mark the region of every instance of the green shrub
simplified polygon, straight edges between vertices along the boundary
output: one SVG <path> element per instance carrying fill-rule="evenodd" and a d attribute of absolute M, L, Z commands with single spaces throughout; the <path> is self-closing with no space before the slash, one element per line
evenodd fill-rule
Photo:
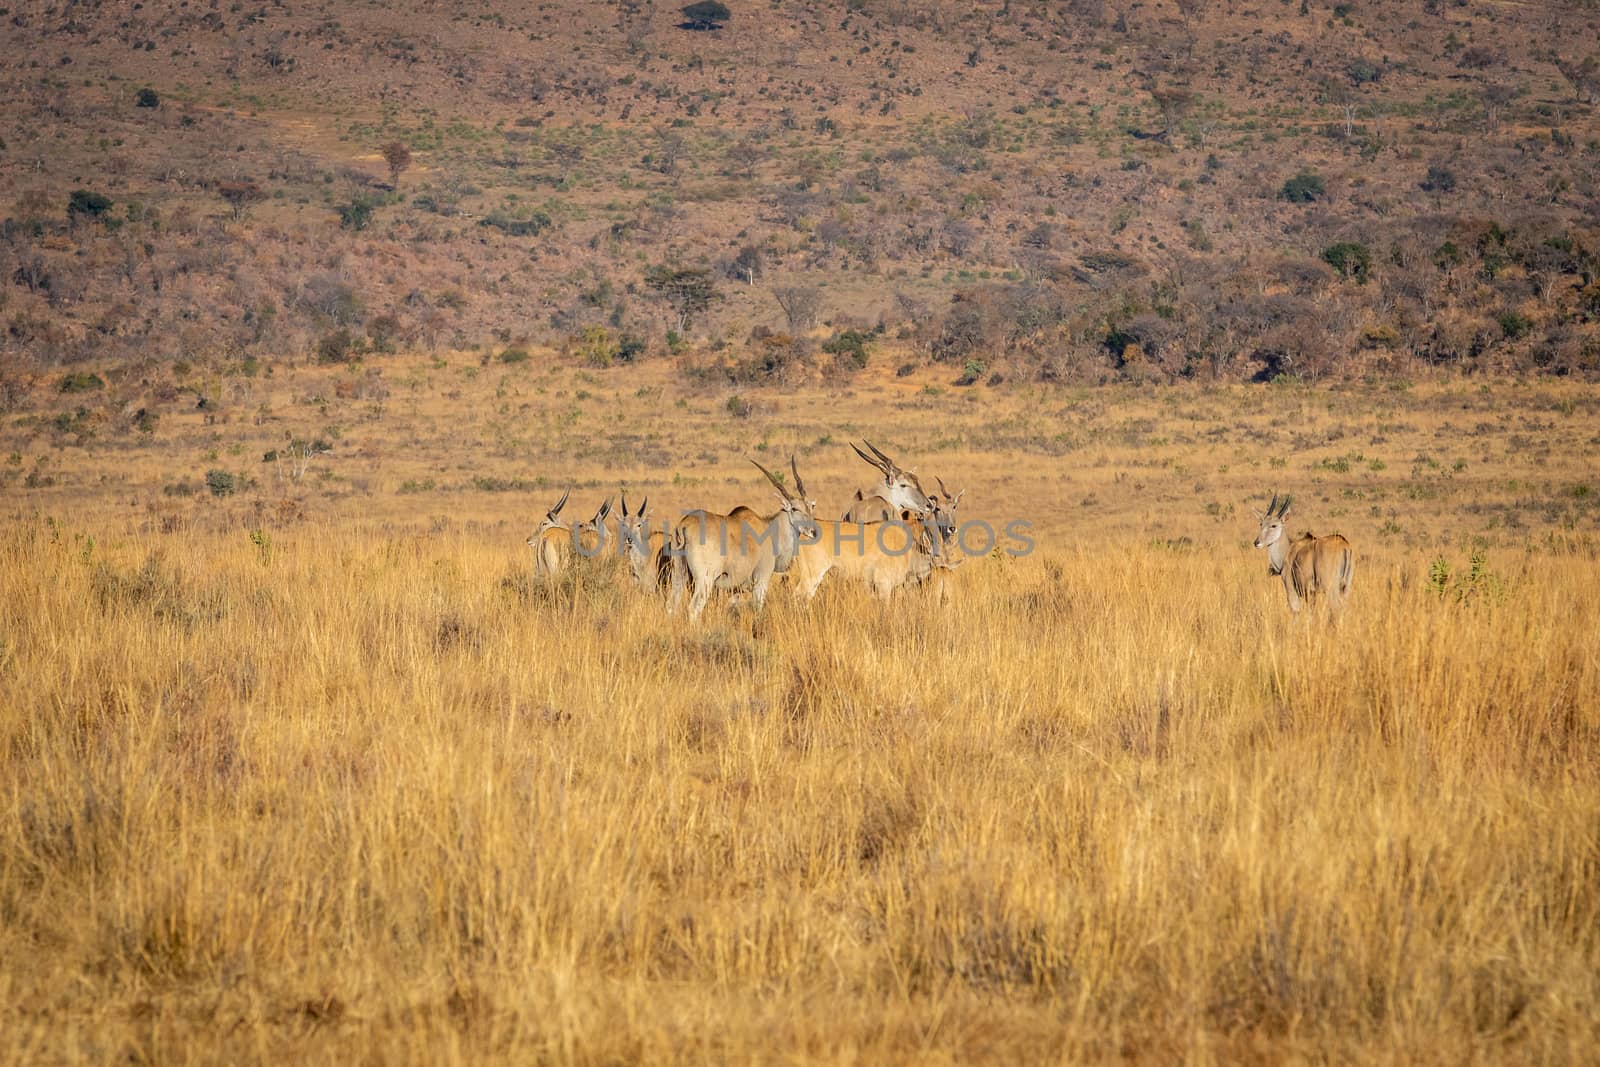
<path fill-rule="evenodd" d="M 598 325 L 588 325 L 580 333 L 569 338 L 569 350 L 589 365 L 600 367 L 610 367 L 617 356 L 618 346 L 605 326 Z"/>
<path fill-rule="evenodd" d="M 322 337 L 316 344 L 316 353 L 320 363 L 335 363 L 347 361 L 356 351 L 356 341 L 349 329 L 342 328 Z"/>
<path fill-rule="evenodd" d="M 1281 198 L 1293 203 L 1309 203 L 1322 199 L 1325 195 L 1325 188 L 1321 176 L 1311 172 L 1303 172 L 1285 182 L 1280 193 Z"/>
<path fill-rule="evenodd" d="M 96 374 L 89 372 L 73 372 L 62 377 L 59 388 L 62 393 L 79 393 L 98 390 L 104 387 L 104 381 Z"/>
<path fill-rule="evenodd" d="M 238 481 L 235 475 L 227 471 L 219 469 L 211 469 L 206 472 L 205 479 L 206 487 L 214 497 L 222 497 L 230 495 L 236 492 L 238 488 Z"/>
<path fill-rule="evenodd" d="M 549 215 L 542 211 L 536 211 L 527 219 L 518 219 L 500 210 L 495 210 L 487 217 L 480 221 L 480 225 L 495 228 L 510 236 L 519 237 L 534 236 L 551 226 L 552 221 Z"/>
<path fill-rule="evenodd" d="M 370 223 L 377 204 L 376 200 L 369 196 L 361 195 L 338 207 L 341 227 L 354 231 L 363 231 Z"/>
<path fill-rule="evenodd" d="M 84 217 L 94 219 L 98 219 L 105 215 L 113 205 L 113 201 L 104 195 L 79 188 L 70 194 L 68 206 L 69 218 Z"/>
<path fill-rule="evenodd" d="M 617 362 L 630 363 L 643 354 L 647 346 L 643 339 L 631 334 L 624 333 L 618 338 L 615 356 Z"/>
<path fill-rule="evenodd" d="M 823 351 L 830 354 L 847 358 L 857 369 L 867 366 L 870 334 L 852 329 L 847 329 L 836 333 L 821 345 Z"/>
<path fill-rule="evenodd" d="M 699 0 L 680 9 L 686 18 L 686 26 L 697 30 L 715 29 L 731 17 L 731 10 L 718 0 Z"/>
<path fill-rule="evenodd" d="M 519 364 L 527 362 L 532 356 L 526 347 L 518 346 L 513 346 L 505 349 L 499 356 L 500 362 L 507 364 Z"/>
<path fill-rule="evenodd" d="M 1348 280 L 1352 278 L 1364 282 L 1370 273 L 1371 261 L 1371 252 L 1367 246 L 1358 242 L 1340 242 L 1329 246 L 1323 252 L 1321 258 Z"/>
<path fill-rule="evenodd" d="M 1525 337 L 1532 331 L 1534 324 L 1530 318 L 1516 311 L 1508 311 L 1498 317 L 1498 322 L 1506 338 L 1514 340 Z"/>
<path fill-rule="evenodd" d="M 140 108 L 160 108 L 160 98 L 156 91 L 149 87 L 139 89 L 136 95 L 136 106 Z"/>

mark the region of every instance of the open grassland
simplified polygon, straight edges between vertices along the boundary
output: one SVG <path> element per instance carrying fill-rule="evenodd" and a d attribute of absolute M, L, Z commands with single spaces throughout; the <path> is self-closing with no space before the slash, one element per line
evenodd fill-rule
<path fill-rule="evenodd" d="M 356 396 L 348 371 L 304 368 L 232 384 L 218 406 L 123 435 L 111 425 L 62 441 L 50 407 L 9 417 L 0 446 L 17 453 L 0 531 L 0 1061 L 471 1062 L 1274 1060 L 1580 1061 L 1600 1042 L 1600 575 L 1597 563 L 1592 390 L 1501 382 L 1385 388 L 954 391 L 932 380 L 872 379 L 847 392 L 744 393 L 748 416 L 651 368 L 602 373 L 434 361 L 390 364 L 384 399 Z M 963 516 L 1005 522 L 1036 500 L 1037 553 L 968 561 L 944 610 L 915 591 L 886 605 L 843 587 L 802 608 L 779 585 L 763 618 L 715 607 L 691 630 L 597 563 L 551 586 L 536 585 L 522 537 L 569 479 L 580 511 L 623 482 L 666 507 L 759 502 L 750 454 L 798 461 L 827 512 L 867 477 L 843 440 L 860 433 L 969 493 Z M 1302 524 L 1347 533 L 1359 553 L 1352 608 L 1339 624 L 1289 617 L 1247 517 L 1270 483 L 1295 492 Z M 333 443 L 297 480 L 260 454 L 294 436 Z M 203 487 L 207 468 L 231 470 L 243 487 L 216 498 Z"/>

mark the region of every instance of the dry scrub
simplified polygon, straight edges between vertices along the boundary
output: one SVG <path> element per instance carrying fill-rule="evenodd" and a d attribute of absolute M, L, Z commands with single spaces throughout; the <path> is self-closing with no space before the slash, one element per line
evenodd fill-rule
<path fill-rule="evenodd" d="M 452 529 L 436 536 L 312 522 L 251 540 L 244 531 L 118 535 L 23 518 L 0 532 L 0 1061 L 487 1062 L 1216 1060 L 1578 1060 L 1600 1042 L 1599 572 L 1592 552 L 1490 552 L 1483 595 L 1438 595 L 1411 555 L 1365 550 L 1344 623 L 1290 622 L 1261 559 L 1230 547 L 1054 543 L 1034 559 L 974 561 L 945 613 L 910 595 L 888 606 L 833 588 L 804 611 L 779 587 L 763 619 L 713 609 L 698 630 L 669 628 L 658 605 L 594 572 L 540 588 L 514 538 Z"/>

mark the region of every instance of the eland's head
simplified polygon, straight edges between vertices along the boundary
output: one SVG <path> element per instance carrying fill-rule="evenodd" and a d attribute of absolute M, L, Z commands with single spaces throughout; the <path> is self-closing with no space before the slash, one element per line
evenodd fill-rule
<path fill-rule="evenodd" d="M 530 547 L 538 547 L 542 538 L 546 531 L 556 528 L 561 528 L 563 524 L 559 517 L 570 495 L 570 486 L 560 499 L 550 508 L 534 534 L 528 538 L 527 543 Z"/>
<path fill-rule="evenodd" d="M 649 501 L 646 496 L 636 511 L 630 511 L 625 490 L 621 493 L 621 508 L 618 520 L 618 533 L 622 549 L 628 560 L 630 568 L 635 578 L 642 582 L 646 580 L 652 555 L 652 547 L 650 537 Z"/>
<path fill-rule="evenodd" d="M 1260 526 L 1253 547 L 1274 552 L 1275 546 L 1280 546 L 1285 538 L 1285 519 L 1291 508 L 1292 496 L 1285 494 L 1281 499 L 1275 491 L 1267 510 L 1255 512 Z"/>
<path fill-rule="evenodd" d="M 868 441 L 863 440 L 871 454 L 852 443 L 852 447 L 860 458 L 880 471 L 884 480 L 876 492 L 898 510 L 906 509 L 925 514 L 932 509 L 932 505 L 914 472 L 900 467 L 888 456 Z"/>
<path fill-rule="evenodd" d="M 792 487 L 785 484 L 784 480 L 770 471 L 757 461 L 751 461 L 768 479 L 776 490 L 783 511 L 799 520 L 815 518 L 816 501 L 808 497 L 805 486 L 798 471 L 795 459 L 791 456 Z"/>
<path fill-rule="evenodd" d="M 600 506 L 592 518 L 576 524 L 573 528 L 574 541 L 584 555 L 595 556 L 603 552 L 609 543 L 606 521 L 611 512 L 611 501 L 608 497 Z"/>
<path fill-rule="evenodd" d="M 937 528 L 942 540 L 947 543 L 954 535 L 958 526 L 956 512 L 966 491 L 965 487 L 954 494 L 946 487 L 941 478 L 935 477 L 940 490 L 930 498 Z"/>

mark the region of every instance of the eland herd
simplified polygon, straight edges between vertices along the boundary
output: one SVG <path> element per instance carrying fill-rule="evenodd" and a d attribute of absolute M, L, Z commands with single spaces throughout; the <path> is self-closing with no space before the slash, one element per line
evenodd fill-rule
<path fill-rule="evenodd" d="M 836 573 L 886 599 L 902 588 L 927 586 L 940 604 L 949 598 L 949 578 L 966 557 L 996 551 L 994 531 L 984 522 L 986 541 L 974 553 L 955 517 L 966 491 L 951 492 L 937 477 L 938 492 L 926 493 L 916 475 L 867 441 L 865 450 L 853 444 L 851 449 L 881 475 L 878 483 L 857 491 L 841 519 L 817 518 L 817 501 L 809 495 L 794 458 L 790 458 L 791 483 L 752 459 L 776 492 L 777 510 L 766 513 L 741 505 L 724 514 L 695 508 L 671 524 L 652 522 L 648 496 L 632 511 L 624 490 L 615 522 L 609 497 L 588 520 L 570 523 L 561 518 L 570 488 L 548 511 L 527 544 L 535 553 L 535 576 L 549 582 L 571 567 L 574 557 L 591 558 L 613 552 L 625 560 L 632 579 L 641 589 L 665 596 L 668 614 L 675 614 L 689 592 L 689 618 L 698 619 L 716 589 L 747 598 L 761 611 L 773 576 L 787 574 L 795 597 L 810 601 L 828 573 Z M 1255 512 L 1261 527 L 1253 545 L 1268 552 L 1270 574 L 1282 577 L 1291 611 L 1322 595 L 1336 612 L 1348 596 L 1353 570 L 1353 551 L 1341 535 L 1289 537 L 1284 524 L 1293 498 L 1274 494 L 1266 510 Z M 1033 549 L 1026 520 L 1008 524 L 1007 533 L 1022 547 L 1005 550 L 1015 557 Z"/>

